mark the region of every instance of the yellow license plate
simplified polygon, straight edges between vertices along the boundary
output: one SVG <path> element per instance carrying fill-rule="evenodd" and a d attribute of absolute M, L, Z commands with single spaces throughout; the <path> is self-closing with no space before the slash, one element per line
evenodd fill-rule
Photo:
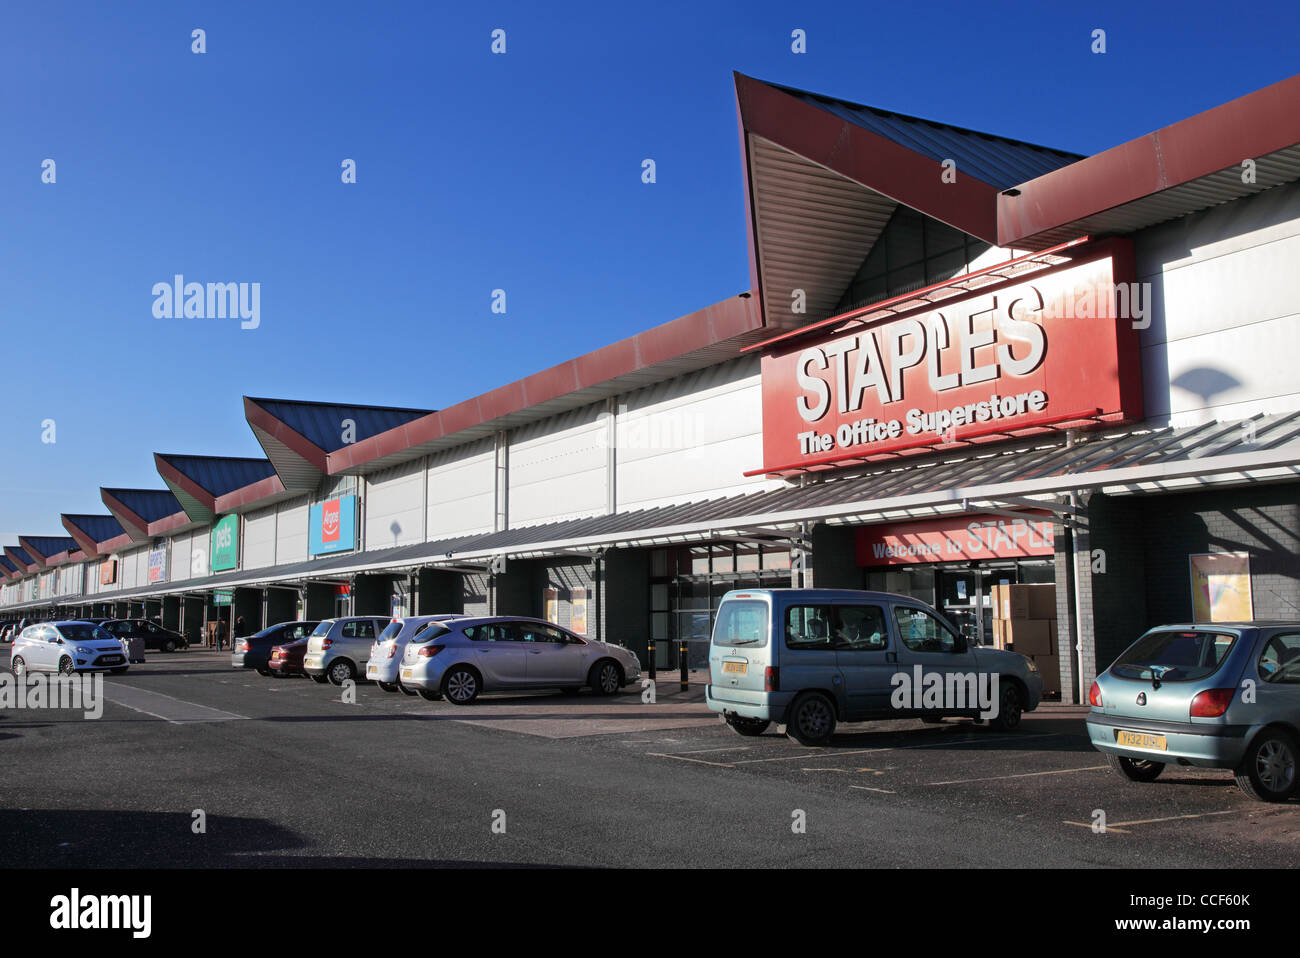
<path fill-rule="evenodd" d="M 1167 736 L 1161 735 L 1120 730 L 1117 734 L 1116 741 L 1118 745 L 1153 750 L 1167 751 Z"/>
<path fill-rule="evenodd" d="M 728 661 L 723 663 L 723 673 L 747 674 L 747 662 L 740 662 Z"/>
<path fill-rule="evenodd" d="M 372 665 L 368 666 L 368 672 L 372 674 L 377 672 L 377 667 Z"/>
<path fill-rule="evenodd" d="M 411 678 L 412 674 L 412 669 L 404 669 L 402 672 L 402 678 Z"/>

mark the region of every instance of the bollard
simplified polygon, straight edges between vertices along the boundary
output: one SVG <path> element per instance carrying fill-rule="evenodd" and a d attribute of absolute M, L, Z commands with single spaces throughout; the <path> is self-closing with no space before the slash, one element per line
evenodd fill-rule
<path fill-rule="evenodd" d="M 681 691 L 687 691 L 689 687 L 688 664 L 688 643 L 686 639 L 683 639 L 680 644 L 679 652 L 680 666 L 680 687 Z"/>

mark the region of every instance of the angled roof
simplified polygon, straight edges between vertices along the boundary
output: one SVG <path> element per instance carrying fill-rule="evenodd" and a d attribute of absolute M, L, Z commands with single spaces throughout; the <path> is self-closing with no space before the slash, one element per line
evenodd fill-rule
<path fill-rule="evenodd" d="M 1085 234 L 1096 236 L 1131 232 L 1300 178 L 1300 75 L 1296 75 L 1053 172 L 1045 172 L 1018 184 L 1014 195 L 997 196 L 998 245 L 1035 250 Z M 1243 161 L 1249 159 L 1255 163 L 1255 182 L 1243 182 Z"/>
<path fill-rule="evenodd" d="M 109 488 L 101 488 L 101 499 L 134 542 L 194 527 L 201 523 L 192 520 L 185 512 L 176 496 L 169 490 L 153 490 Z"/>
<path fill-rule="evenodd" d="M 71 537 L 29 536 L 19 536 L 20 544 L 39 566 L 54 565 L 67 560 L 72 552 L 77 551 L 78 543 Z"/>
<path fill-rule="evenodd" d="M 323 475 L 369 473 L 532 422 L 734 358 L 741 347 L 762 337 L 762 320 L 755 301 L 746 292 L 446 408 L 407 419 L 404 414 L 392 418 L 386 431 L 372 432 L 381 420 L 372 420 L 364 432 L 358 418 L 354 443 L 341 443 L 341 411 L 350 407 L 244 398 L 245 412 L 251 428 L 288 490 L 313 491 Z M 308 406 L 316 409 L 292 409 L 288 406 Z"/>
<path fill-rule="evenodd" d="M 735 86 L 743 162 L 752 287 L 760 293 L 765 323 L 780 330 L 827 317 L 900 204 L 993 245 L 997 242 L 996 198 L 1000 191 L 1033 176 L 1073 164 L 1082 157 L 1075 154 L 766 83 L 737 73 Z M 791 308 L 794 289 L 804 290 L 806 311 L 797 315 Z M 944 177 L 946 160 L 955 163 L 954 176 Z"/>
<path fill-rule="evenodd" d="M 5 556 L 16 566 L 23 572 L 28 572 L 32 571 L 37 567 L 35 562 L 29 554 L 20 546 L 6 546 L 3 550 Z"/>
<path fill-rule="evenodd" d="M 111 552 L 130 543 L 131 539 L 118 520 L 112 515 L 62 514 L 61 520 L 64 527 L 78 544 L 87 557 Z"/>
<path fill-rule="evenodd" d="M 251 507 L 268 505 L 287 495 L 271 461 L 267 459 L 167 454 L 155 453 L 155 464 L 161 476 L 190 519 L 196 522 L 209 523 L 220 513 L 243 511 Z"/>

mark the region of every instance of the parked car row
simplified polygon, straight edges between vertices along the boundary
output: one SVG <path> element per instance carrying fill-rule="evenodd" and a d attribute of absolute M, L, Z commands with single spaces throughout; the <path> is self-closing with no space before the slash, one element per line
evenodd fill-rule
<path fill-rule="evenodd" d="M 248 640 L 232 654 L 232 666 L 278 677 L 302 674 L 321 684 L 343 685 L 346 681 L 375 681 L 381 689 L 468 706 L 482 693 L 539 689 L 577 690 L 586 687 L 601 695 L 611 695 L 640 678 L 640 660 L 627 648 L 582 637 L 544 620 L 512 616 L 472 616 L 448 614 L 391 619 L 368 616 L 345 617 L 317 622 L 292 622 L 277 624 Z M 276 635 L 291 640 L 272 645 Z"/>

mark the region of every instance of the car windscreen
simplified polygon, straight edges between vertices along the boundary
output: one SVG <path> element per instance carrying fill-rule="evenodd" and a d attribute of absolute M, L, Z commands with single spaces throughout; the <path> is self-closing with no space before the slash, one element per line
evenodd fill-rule
<path fill-rule="evenodd" d="M 100 627 L 82 623 L 60 625 L 59 630 L 65 640 L 74 642 L 85 641 L 111 641 L 112 637 Z"/>
<path fill-rule="evenodd" d="M 724 601 L 719 609 L 713 631 L 712 641 L 714 645 L 733 647 L 765 647 L 768 640 L 769 605 L 765 601 L 737 599 Z"/>
<path fill-rule="evenodd" d="M 1237 639 L 1236 634 L 1203 630 L 1160 630 L 1146 634 L 1121 655 L 1111 667 L 1110 672 L 1118 677 L 1147 681 L 1172 682 L 1193 681 L 1212 676 L 1223 663 Z"/>
<path fill-rule="evenodd" d="M 441 622 L 431 622 L 418 632 L 411 641 L 416 644 L 422 644 L 449 633 L 450 629 Z"/>

